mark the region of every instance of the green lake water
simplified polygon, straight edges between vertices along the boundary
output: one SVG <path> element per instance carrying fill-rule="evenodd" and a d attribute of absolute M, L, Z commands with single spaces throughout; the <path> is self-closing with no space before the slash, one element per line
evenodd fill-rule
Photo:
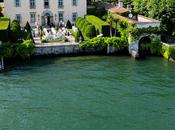
<path fill-rule="evenodd" d="M 0 74 L 0 130 L 175 130 L 175 64 L 167 61 L 162 58 L 153 57 L 142 60 L 135 60 L 129 57 L 101 56 L 84 56 L 82 57 L 72 57 L 40 59 L 35 59 L 28 63 L 19 63 L 15 65 L 8 71 Z"/>

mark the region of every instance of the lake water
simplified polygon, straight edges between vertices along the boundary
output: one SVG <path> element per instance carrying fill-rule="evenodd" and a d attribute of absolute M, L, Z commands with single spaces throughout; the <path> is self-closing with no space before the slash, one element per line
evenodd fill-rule
<path fill-rule="evenodd" d="M 29 63 L 18 63 L 8 71 L 0 74 L 0 130 L 175 130 L 175 64 L 167 61 L 162 58 L 153 57 L 142 60 L 135 60 L 129 57 L 117 57 L 113 56 L 109 57 L 105 56 L 84 56 L 82 57 L 72 57 L 40 59 L 33 60 Z"/>

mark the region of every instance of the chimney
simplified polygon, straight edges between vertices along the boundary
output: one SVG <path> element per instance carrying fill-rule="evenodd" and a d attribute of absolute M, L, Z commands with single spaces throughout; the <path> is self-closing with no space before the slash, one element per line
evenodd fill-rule
<path fill-rule="evenodd" d="M 123 0 L 118 0 L 118 5 L 119 7 L 123 7 Z"/>

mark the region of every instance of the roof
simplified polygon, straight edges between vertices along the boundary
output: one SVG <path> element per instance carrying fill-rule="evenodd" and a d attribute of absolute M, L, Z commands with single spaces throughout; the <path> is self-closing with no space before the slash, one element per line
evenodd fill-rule
<path fill-rule="evenodd" d="M 115 19 L 121 19 L 126 20 L 130 23 L 135 24 L 141 23 L 139 24 L 144 23 L 160 23 L 160 21 L 150 18 L 140 15 L 138 15 L 138 20 L 130 19 L 126 17 L 116 14 L 112 14 L 112 17 Z"/>
<path fill-rule="evenodd" d="M 109 10 L 120 13 L 124 13 L 130 11 L 126 8 L 121 7 L 115 6 L 117 7 L 113 7 L 109 9 Z"/>
<path fill-rule="evenodd" d="M 115 18 L 118 19 L 126 20 L 130 23 L 134 23 L 133 24 L 138 22 L 138 21 L 130 19 L 126 17 L 116 14 L 112 14 L 112 16 L 115 20 Z"/>
<path fill-rule="evenodd" d="M 2 17 L 1 19 L 0 17 L 0 30 L 7 30 L 9 26 L 10 22 L 11 21 L 7 18 Z"/>

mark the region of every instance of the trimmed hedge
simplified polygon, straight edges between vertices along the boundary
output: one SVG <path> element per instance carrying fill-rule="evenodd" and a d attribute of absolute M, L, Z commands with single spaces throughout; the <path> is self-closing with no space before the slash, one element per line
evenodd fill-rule
<path fill-rule="evenodd" d="M 91 39 L 92 38 L 96 36 L 96 33 L 95 26 L 91 25 L 87 25 L 85 28 L 85 36 Z"/>
<path fill-rule="evenodd" d="M 77 18 L 76 22 L 75 23 L 76 27 L 78 28 L 81 33 L 78 34 L 79 37 L 82 33 L 82 35 L 84 40 L 88 40 L 94 37 L 96 37 L 96 30 L 94 25 L 93 25 L 83 18 L 79 18 L 81 17 Z M 77 36 L 74 36 L 75 38 L 79 40 L 80 39 L 75 37 Z"/>
<path fill-rule="evenodd" d="M 70 21 L 68 20 L 66 24 L 66 26 L 68 29 L 72 29 L 72 25 Z"/>
<path fill-rule="evenodd" d="M 1 18 L 0 19 L 0 41 L 5 42 L 9 41 L 8 40 L 9 35 L 9 31 L 10 19 L 8 18 L 3 17 Z"/>
<path fill-rule="evenodd" d="M 81 20 L 83 20 L 83 18 L 79 17 L 78 17 L 75 22 L 75 26 L 77 26 L 78 27 Z"/>
<path fill-rule="evenodd" d="M 86 17 L 85 15 L 85 19 L 90 23 L 95 26 L 95 27 L 99 34 L 103 34 L 103 36 L 110 36 L 110 27 L 108 23 L 104 21 L 103 21 L 99 18 L 95 16 L 91 15 L 87 15 Z"/>

